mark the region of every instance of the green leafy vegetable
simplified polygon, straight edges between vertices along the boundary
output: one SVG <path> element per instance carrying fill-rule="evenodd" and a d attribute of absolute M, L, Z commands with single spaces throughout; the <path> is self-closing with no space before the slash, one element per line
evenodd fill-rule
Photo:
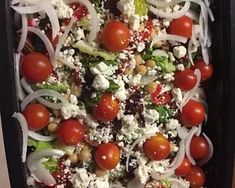
<path fill-rule="evenodd" d="M 31 138 L 29 138 L 28 141 L 28 146 L 34 146 L 37 152 L 38 151 L 46 149 L 52 149 L 53 147 L 53 142 L 50 142 L 38 141 Z"/>
<path fill-rule="evenodd" d="M 105 91 L 110 92 L 114 92 L 120 88 L 121 87 L 112 80 L 109 80 L 110 85 L 108 89 Z"/>
<path fill-rule="evenodd" d="M 89 45 L 85 42 L 81 40 L 79 41 L 75 44 L 74 43 L 73 47 L 78 49 L 83 53 L 96 57 L 98 56 L 103 58 L 103 59 L 108 61 L 109 60 L 114 61 L 116 59 L 116 55 L 113 53 L 109 52 L 93 47 Z"/>
<path fill-rule="evenodd" d="M 160 183 L 166 188 L 171 188 L 172 184 L 169 180 L 165 179 L 163 180 L 161 180 Z"/>
<path fill-rule="evenodd" d="M 145 1 L 146 0 L 134 0 L 135 8 L 135 13 L 139 15 L 139 16 L 143 16 L 147 15 L 148 10 L 147 5 Z"/>
<path fill-rule="evenodd" d="M 159 114 L 159 122 L 162 123 L 166 123 L 172 116 L 172 111 L 165 106 L 161 105 L 158 106 L 154 105 L 150 105 L 146 107 L 149 109 L 155 109 Z"/>
<path fill-rule="evenodd" d="M 65 92 L 69 89 L 69 85 L 66 83 L 65 82 L 61 83 L 54 83 L 47 82 L 43 83 L 38 83 L 33 86 L 37 88 L 35 89 L 50 89 L 61 93 Z"/>
<path fill-rule="evenodd" d="M 97 92 L 96 96 L 90 98 L 89 102 L 88 100 L 86 104 L 88 108 L 90 108 L 97 104 L 100 100 L 101 96 L 101 94 Z"/>
<path fill-rule="evenodd" d="M 51 157 L 48 159 L 49 160 L 42 163 L 45 168 L 49 170 L 50 173 L 57 171 L 58 167 L 58 159 L 55 159 Z"/>

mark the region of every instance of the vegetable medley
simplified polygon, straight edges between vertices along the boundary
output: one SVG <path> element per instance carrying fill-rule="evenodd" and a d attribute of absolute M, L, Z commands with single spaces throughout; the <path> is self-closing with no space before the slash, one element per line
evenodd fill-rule
<path fill-rule="evenodd" d="M 202 166 L 213 156 L 213 147 L 211 141 L 202 130 L 206 123 L 207 117 L 207 105 L 204 91 L 201 86 L 210 79 L 213 73 L 213 68 L 210 63 L 209 48 L 211 44 L 211 38 L 208 21 L 214 19 L 207 0 L 70 0 L 12 0 L 12 7 L 15 11 L 15 22 L 17 47 L 15 57 L 17 93 L 20 100 L 21 111 L 12 114 L 20 123 L 23 134 L 22 161 L 27 163 L 28 170 L 27 181 L 29 186 L 63 188 L 177 188 L 199 188 L 205 186 L 206 176 Z"/>

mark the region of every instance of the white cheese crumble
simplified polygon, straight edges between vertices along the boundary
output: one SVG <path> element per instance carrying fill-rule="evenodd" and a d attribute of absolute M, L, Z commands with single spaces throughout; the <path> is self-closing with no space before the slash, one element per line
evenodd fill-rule
<path fill-rule="evenodd" d="M 137 47 L 137 51 L 140 52 L 142 52 L 145 48 L 145 43 L 144 42 L 140 42 Z"/>
<path fill-rule="evenodd" d="M 129 84 L 133 86 L 138 86 L 140 84 L 142 76 L 139 74 L 135 74 L 137 75 L 132 76 L 130 80 L 129 79 Z"/>
<path fill-rule="evenodd" d="M 116 94 L 114 94 L 117 99 L 121 101 L 123 101 L 127 99 L 128 95 L 128 91 L 127 90 L 126 92 L 125 85 L 124 81 L 123 81 L 121 76 L 118 76 L 117 79 L 114 80 L 115 83 L 119 85 L 119 89 L 114 93 Z"/>
<path fill-rule="evenodd" d="M 176 69 L 181 71 L 185 70 L 185 68 L 183 64 L 178 64 L 176 67 Z"/>
<path fill-rule="evenodd" d="M 91 73 L 95 75 L 98 74 L 106 75 L 111 76 L 113 73 L 113 68 L 109 66 L 103 62 L 101 62 L 95 66 L 90 68 Z"/>
<path fill-rule="evenodd" d="M 139 30 L 140 26 L 140 16 L 138 15 L 132 15 L 129 19 L 129 23 L 131 30 L 135 31 Z"/>
<path fill-rule="evenodd" d="M 145 117 L 145 121 L 147 124 L 151 124 L 159 120 L 159 114 L 156 110 L 152 109 L 146 109 L 143 113 L 144 119 Z"/>
<path fill-rule="evenodd" d="M 177 46 L 173 48 L 173 53 L 175 57 L 180 58 L 184 57 L 186 55 L 187 51 L 187 49 L 183 46 Z"/>
<path fill-rule="evenodd" d="M 70 93 L 69 99 L 70 103 L 74 105 L 77 105 L 78 103 L 77 97 L 75 95 L 71 94 Z"/>
<path fill-rule="evenodd" d="M 130 17 L 130 16 L 135 14 L 135 7 L 134 0 L 120 0 L 117 4 L 117 8 L 125 15 L 128 17 Z"/>
<path fill-rule="evenodd" d="M 61 113 L 63 117 L 65 120 L 71 118 L 71 117 L 75 118 L 79 113 L 79 107 L 77 105 L 71 104 L 70 103 L 65 105 L 61 108 Z"/>
<path fill-rule="evenodd" d="M 51 0 L 51 3 L 55 8 L 56 13 L 59 19 L 71 18 L 73 14 L 73 9 L 71 8 L 67 5 L 65 3 L 63 0 Z"/>
<path fill-rule="evenodd" d="M 182 93 L 180 88 L 174 88 L 174 90 L 173 88 L 171 92 L 173 96 L 173 98 L 177 101 L 175 102 L 180 103 L 182 101 L 183 97 Z"/>
<path fill-rule="evenodd" d="M 103 75 L 99 74 L 94 78 L 92 85 L 92 88 L 93 86 L 96 90 L 100 90 L 103 91 L 109 88 L 110 84 L 109 82 Z"/>
<path fill-rule="evenodd" d="M 174 130 L 181 126 L 179 123 L 180 122 L 176 119 L 169 119 L 167 123 L 166 124 L 166 129 L 169 130 Z"/>

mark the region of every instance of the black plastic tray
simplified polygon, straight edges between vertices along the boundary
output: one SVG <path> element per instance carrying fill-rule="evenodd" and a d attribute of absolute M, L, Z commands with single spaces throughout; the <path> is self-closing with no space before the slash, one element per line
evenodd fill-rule
<path fill-rule="evenodd" d="M 235 0 L 214 0 L 212 8 L 216 18 L 215 22 L 211 24 L 213 36 L 213 44 L 212 49 L 213 63 L 215 71 L 213 78 L 206 86 L 207 98 L 209 105 L 209 119 L 205 131 L 212 140 L 215 147 L 215 153 L 213 159 L 207 164 L 205 168 L 207 172 L 207 188 L 232 188 L 233 167 L 234 163 L 235 139 L 235 58 L 235 38 Z M 20 127 L 11 117 L 12 113 L 18 109 L 18 102 L 16 96 L 13 59 L 13 36 L 11 14 L 8 0 L 1 0 L 0 3 L 0 85 L 0 99 L 3 128 L 4 138 L 11 185 L 12 188 L 22 188 L 27 187 L 25 175 L 25 165 L 21 163 L 21 149 L 22 141 Z"/>

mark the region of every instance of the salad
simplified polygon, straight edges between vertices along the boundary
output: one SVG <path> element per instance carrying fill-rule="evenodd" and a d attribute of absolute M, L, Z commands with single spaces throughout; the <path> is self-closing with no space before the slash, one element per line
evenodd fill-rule
<path fill-rule="evenodd" d="M 207 121 L 207 108 L 206 98 L 203 86 L 211 77 L 213 73 L 210 56 L 211 36 L 208 23 L 214 20 L 209 0 L 22 0 L 11 0 L 14 13 L 16 46 L 15 61 L 15 75 L 18 97 L 20 104 L 20 111 L 13 114 L 21 126 L 23 135 L 22 150 L 22 162 L 26 163 L 28 171 L 27 176 L 28 187 L 83 188 L 198 188 L 205 186 L 206 174 L 202 166 L 209 161 L 213 154 L 213 144 L 203 131 Z"/>

